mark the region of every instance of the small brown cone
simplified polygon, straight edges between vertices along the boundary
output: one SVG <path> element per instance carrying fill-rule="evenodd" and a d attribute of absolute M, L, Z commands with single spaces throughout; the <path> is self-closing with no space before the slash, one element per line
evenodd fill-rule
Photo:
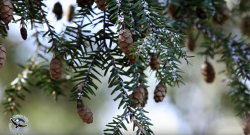
<path fill-rule="evenodd" d="M 189 35 L 188 36 L 186 39 L 186 43 L 185 44 L 188 49 L 192 52 L 195 50 L 196 46 L 195 40 L 194 40 L 193 36 Z"/>
<path fill-rule="evenodd" d="M 55 3 L 53 10 L 53 12 L 56 16 L 57 20 L 60 20 L 62 17 L 63 11 L 62 4 L 61 6 L 60 2 L 56 2 L 58 3 Z"/>
<path fill-rule="evenodd" d="M 80 100 L 77 100 L 77 112 L 80 118 L 81 120 L 82 118 L 82 121 L 88 124 L 91 124 L 93 121 L 93 112 L 92 114 L 91 109 L 84 105 L 82 105 Z"/>
<path fill-rule="evenodd" d="M 147 29 L 143 31 L 142 30 L 141 38 L 145 38 L 147 36 L 144 34 L 148 34 L 150 30 L 151 29 Z M 143 29 L 147 24 L 147 22 L 145 22 L 141 24 L 141 28 Z"/>
<path fill-rule="evenodd" d="M 68 11 L 67 16 L 68 22 L 71 22 L 73 20 L 75 11 L 75 7 L 72 5 L 70 5 Z"/>
<path fill-rule="evenodd" d="M 62 72 L 62 65 L 63 67 L 61 60 L 58 58 L 56 57 L 52 59 L 50 63 L 50 74 L 52 79 L 56 80 L 60 79 Z"/>
<path fill-rule="evenodd" d="M 77 0 L 78 7 L 84 7 L 86 5 L 92 5 L 94 1 L 92 0 Z"/>
<path fill-rule="evenodd" d="M 129 61 L 130 59 L 130 63 L 134 63 L 133 64 L 137 62 L 138 60 L 138 55 L 134 54 L 136 55 L 133 54 L 129 55 L 129 53 L 127 57 L 128 59 Z"/>
<path fill-rule="evenodd" d="M 121 48 L 123 52 L 127 54 L 132 52 L 130 51 L 132 50 L 128 50 L 131 49 L 133 42 L 133 40 L 131 32 L 127 29 L 121 29 L 119 33 L 118 44 L 120 48 Z"/>
<path fill-rule="evenodd" d="M 165 86 L 166 85 L 160 84 L 158 84 L 155 89 L 154 92 L 154 99 L 156 103 L 161 102 L 163 101 L 165 96 L 166 96 L 167 90 Z"/>
<path fill-rule="evenodd" d="M 2 68 L 5 63 L 6 57 L 6 50 L 3 44 L 0 42 L 0 70 Z"/>
<path fill-rule="evenodd" d="M 243 123 L 242 127 L 245 135 L 249 135 L 250 131 L 250 117 L 246 117 L 243 122 Z"/>
<path fill-rule="evenodd" d="M 148 92 L 147 88 L 144 87 L 144 96 L 143 103 L 141 104 L 142 108 L 143 106 L 144 108 L 147 103 L 148 97 Z"/>
<path fill-rule="evenodd" d="M 169 4 L 168 9 L 168 11 L 170 15 L 172 18 L 177 20 L 181 18 L 182 17 L 178 15 L 179 8 L 172 4 Z"/>
<path fill-rule="evenodd" d="M 55 4 L 53 10 L 53 12 L 56 16 L 57 20 L 60 20 L 62 18 L 63 10 L 62 5 L 58 2 L 56 3 Z"/>
<path fill-rule="evenodd" d="M 140 103 L 132 107 L 136 108 L 134 107 L 139 107 L 141 105 L 143 108 L 147 102 L 148 96 L 148 92 L 146 88 L 142 86 L 137 86 L 135 90 L 134 90 L 130 96 L 134 101 L 136 103 Z"/>
<path fill-rule="evenodd" d="M 203 79 L 208 83 L 212 83 L 214 81 L 215 77 L 215 71 L 213 67 L 209 62 L 206 62 L 202 64 L 201 67 Z"/>
<path fill-rule="evenodd" d="M 0 8 L 1 10 L 1 16 L 3 20 L 4 23 L 7 24 L 13 19 L 13 8 L 14 10 L 11 0 L 2 0 Z"/>
<path fill-rule="evenodd" d="M 214 15 L 213 20 L 218 23 L 221 24 L 222 24 L 229 19 L 230 15 L 230 12 L 226 4 L 227 3 L 221 3 L 221 8 L 216 8 L 216 11 L 221 15 L 215 16 Z"/>
<path fill-rule="evenodd" d="M 158 69 L 160 66 L 161 60 L 158 58 L 156 54 L 153 54 L 151 58 L 151 60 L 149 64 L 150 64 L 151 68 L 153 71 Z"/>
<path fill-rule="evenodd" d="M 250 36 L 250 16 L 248 16 L 244 17 L 241 21 L 241 30 L 244 35 L 246 35 Z"/>
<path fill-rule="evenodd" d="M 27 38 L 27 32 L 26 28 L 22 27 L 21 26 L 20 32 L 23 39 L 24 40 L 28 39 Z"/>
<path fill-rule="evenodd" d="M 106 2 L 106 0 L 95 0 L 96 3 L 98 8 L 102 11 L 106 10 L 105 4 Z"/>

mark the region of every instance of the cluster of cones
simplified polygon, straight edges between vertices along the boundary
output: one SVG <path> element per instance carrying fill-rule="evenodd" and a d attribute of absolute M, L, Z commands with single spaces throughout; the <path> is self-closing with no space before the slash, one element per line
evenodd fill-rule
<path fill-rule="evenodd" d="M 132 107 L 136 108 L 137 107 L 142 106 L 140 107 L 145 107 L 146 103 L 147 105 L 148 95 L 148 91 L 146 87 L 142 86 L 137 86 L 130 96 L 131 100 L 132 98 L 134 102 L 132 105 Z M 155 89 L 154 92 L 154 99 L 156 103 L 161 102 L 163 101 L 165 96 L 166 96 L 167 91 L 166 86 L 162 84 L 158 84 Z"/>
<path fill-rule="evenodd" d="M 226 4 L 226 2 L 222 2 L 224 3 L 220 3 L 216 6 L 215 7 L 216 12 L 219 13 L 214 16 L 213 17 L 213 21 L 217 23 L 222 24 L 229 19 L 230 15 L 230 12 Z M 178 20 L 182 18 L 185 13 L 184 12 L 183 8 L 182 8 L 176 4 L 172 4 L 174 3 L 178 3 L 181 1 L 177 0 L 173 0 L 175 1 L 171 3 L 168 6 L 168 12 L 172 18 Z M 203 20 L 207 18 L 207 9 L 205 8 L 201 8 L 197 7 L 196 9 L 196 13 L 197 17 Z"/>

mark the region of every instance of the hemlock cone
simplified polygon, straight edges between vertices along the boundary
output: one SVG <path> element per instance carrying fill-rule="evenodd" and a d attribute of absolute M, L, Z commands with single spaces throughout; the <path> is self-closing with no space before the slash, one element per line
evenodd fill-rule
<path fill-rule="evenodd" d="M 13 6 L 11 0 L 2 0 L 0 7 L 1 9 L 1 15 L 2 19 L 5 24 L 9 24 L 13 18 Z"/>
<path fill-rule="evenodd" d="M 242 19 L 241 22 L 241 30 L 244 35 L 246 35 L 250 36 L 250 16 L 248 15 Z"/>
<path fill-rule="evenodd" d="M 77 0 L 78 7 L 84 7 L 86 5 L 92 5 L 94 1 L 95 0 Z"/>
<path fill-rule="evenodd" d="M 188 49 L 192 52 L 195 50 L 196 46 L 195 40 L 194 39 L 192 35 L 190 33 L 186 39 L 186 40 L 185 44 Z"/>
<path fill-rule="evenodd" d="M 106 10 L 105 4 L 106 2 L 106 0 L 95 0 L 96 3 L 98 8 L 102 11 Z"/>
<path fill-rule="evenodd" d="M 138 59 L 138 55 L 134 54 L 129 54 L 128 53 L 127 58 L 131 63 L 136 63 L 137 62 L 139 58 Z"/>
<path fill-rule="evenodd" d="M 154 54 L 151 56 L 150 66 L 153 71 L 158 69 L 160 67 L 161 61 L 157 56 L 158 55 Z"/>
<path fill-rule="evenodd" d="M 63 11 L 62 4 L 61 6 L 60 2 L 59 2 L 55 3 L 53 10 L 53 14 L 54 12 L 58 21 L 59 20 L 62 18 Z"/>
<path fill-rule="evenodd" d="M 74 17 L 74 14 L 75 10 L 74 12 L 75 8 L 73 5 L 70 5 L 68 11 L 67 16 L 68 22 L 71 22 L 72 21 Z"/>
<path fill-rule="evenodd" d="M 22 27 L 21 26 L 20 32 L 23 39 L 24 40 L 28 39 L 27 38 L 27 32 L 26 28 Z"/>
<path fill-rule="evenodd" d="M 132 46 L 133 42 L 133 40 L 131 32 L 127 29 L 121 29 L 119 33 L 118 42 L 119 46 L 122 50 L 123 52 L 127 54 L 132 52 L 130 51 L 132 50 L 130 50 Z"/>
<path fill-rule="evenodd" d="M 221 24 L 222 24 L 229 19 L 230 15 L 230 12 L 226 4 L 227 3 L 222 3 L 220 4 L 221 8 L 216 8 L 216 11 L 220 14 L 218 15 L 213 17 L 213 20 L 218 23 Z"/>
<path fill-rule="evenodd" d="M 246 117 L 243 121 L 242 127 L 245 135 L 248 135 L 250 132 L 250 117 L 248 117 L 250 116 Z"/>
<path fill-rule="evenodd" d="M 3 44 L 0 42 L 0 70 L 2 68 L 5 63 L 6 57 L 6 50 Z"/>
<path fill-rule="evenodd" d="M 93 113 L 92 113 L 90 108 L 89 108 L 85 105 L 81 105 L 81 102 L 79 101 L 77 101 L 77 112 L 80 118 L 81 120 L 82 118 L 82 121 L 88 124 L 91 124 L 93 121 Z"/>
<path fill-rule="evenodd" d="M 62 65 L 63 67 L 61 60 L 58 58 L 56 57 L 52 59 L 50 63 L 50 74 L 52 79 L 57 80 L 61 78 L 62 70 Z"/>
<path fill-rule="evenodd" d="M 165 97 L 167 92 L 166 88 L 167 87 L 162 84 L 158 84 L 155 89 L 154 92 L 154 99 L 156 103 L 161 102 L 163 101 Z"/>
<path fill-rule="evenodd" d="M 135 107 L 139 107 L 141 105 L 143 107 L 144 107 L 146 103 L 142 102 L 146 99 L 147 101 L 147 98 L 144 99 L 145 94 L 147 97 L 148 94 L 147 89 L 145 87 L 141 86 L 137 86 L 130 96 L 134 101 L 135 103 L 139 103 L 138 104 L 133 106 L 135 109 Z"/>
<path fill-rule="evenodd" d="M 214 81 L 215 77 L 215 72 L 213 66 L 208 62 L 206 62 L 202 64 L 201 67 L 202 75 L 204 80 L 208 83 L 212 83 Z"/>

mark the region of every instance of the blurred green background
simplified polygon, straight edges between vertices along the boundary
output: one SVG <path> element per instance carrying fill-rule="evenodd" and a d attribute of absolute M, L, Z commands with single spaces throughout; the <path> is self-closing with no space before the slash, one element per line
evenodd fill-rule
<path fill-rule="evenodd" d="M 241 119 L 235 116 L 234 106 L 228 95 L 229 89 L 222 80 L 226 76 L 217 74 L 224 68 L 225 64 L 219 64 L 215 61 L 210 60 L 216 71 L 216 78 L 213 84 L 208 84 L 203 81 L 200 69 L 201 64 L 204 62 L 205 58 L 195 54 L 201 50 L 197 47 L 195 53 L 188 53 L 196 57 L 189 59 L 193 66 L 186 65 L 185 61 L 182 61 L 181 68 L 185 73 L 182 74 L 185 84 L 178 87 L 168 88 L 168 92 L 163 102 L 159 103 L 155 103 L 153 97 L 153 92 L 157 83 L 154 77 L 154 73 L 149 69 L 144 72 L 148 75 L 149 95 L 148 103 L 145 108 L 149 112 L 148 116 L 154 125 L 152 129 L 156 135 L 166 134 L 173 135 L 234 135 L 243 134 L 241 127 Z M 65 92 L 66 96 L 60 96 L 57 103 L 54 103 L 53 96 L 49 96 L 36 88 L 32 89 L 32 94 L 26 93 L 26 100 L 18 102 L 22 105 L 20 114 L 26 116 L 29 120 L 28 124 L 29 130 L 27 134 L 34 135 L 32 134 L 41 135 L 45 134 L 56 135 L 58 134 L 63 135 L 72 134 L 97 135 L 102 134 L 106 124 L 112 121 L 112 118 L 117 115 L 122 114 L 123 110 L 117 110 L 119 101 L 113 102 L 114 95 L 110 95 L 112 89 L 108 89 L 107 84 L 107 78 L 102 78 L 102 84 L 97 83 L 100 89 L 96 91 L 96 97 L 92 96 L 90 100 L 85 99 L 84 102 L 92 111 L 94 115 L 94 121 L 91 125 L 83 123 L 76 112 L 76 102 L 69 102 L 69 94 L 71 87 Z M 19 34 L 19 24 L 10 24 L 9 36 L 5 39 L 1 39 L 1 42 L 5 44 L 7 51 L 7 60 L 0 72 L 0 100 L 2 101 L 4 97 L 4 88 L 12 82 L 22 70 L 16 63 L 22 64 L 34 54 L 35 46 L 32 38 L 24 42 Z M 8 125 L 9 125 L 11 116 L 2 114 L 0 117 L 0 135 L 11 134 Z M 230 22 L 226 22 L 225 29 L 230 28 L 227 32 L 232 32 L 237 35 L 241 36 L 239 28 L 234 25 Z M 132 124 L 127 124 L 128 131 L 123 131 L 124 135 L 136 134 L 132 130 Z M 51 0 L 46 2 L 50 10 L 57 0 Z M 66 12 L 68 5 L 73 1 L 62 2 L 64 9 Z M 53 22 L 55 19 L 51 12 L 49 16 Z M 196 43 L 198 47 L 202 40 L 200 38 Z M 58 22 L 54 23 L 59 27 L 63 25 Z M 0 105 L 1 113 L 4 107 Z M 29 31 L 28 36 L 34 32 Z M 67 20 L 63 17 L 63 21 Z M 219 59 L 219 55 L 218 57 L 214 59 Z"/>

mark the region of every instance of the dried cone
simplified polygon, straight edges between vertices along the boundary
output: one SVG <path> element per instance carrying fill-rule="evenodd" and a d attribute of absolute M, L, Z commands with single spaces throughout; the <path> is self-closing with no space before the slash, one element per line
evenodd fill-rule
<path fill-rule="evenodd" d="M 27 38 L 27 32 L 26 28 L 22 27 L 21 26 L 20 32 L 23 39 L 26 40 Z"/>
<path fill-rule="evenodd" d="M 1 5 L 0 9 L 1 7 L 1 16 L 4 23 L 7 24 L 13 19 L 13 6 L 11 0 L 2 0 Z"/>
<path fill-rule="evenodd" d="M 95 0 L 96 3 L 98 8 L 102 11 L 106 10 L 105 4 L 106 2 L 106 0 Z"/>
<path fill-rule="evenodd" d="M 181 18 L 182 17 L 178 15 L 179 8 L 172 4 L 169 4 L 168 9 L 168 11 L 170 15 L 172 18 L 177 20 Z"/>
<path fill-rule="evenodd" d="M 189 35 L 188 36 L 186 39 L 186 43 L 185 44 L 188 49 L 193 52 L 195 50 L 196 46 L 195 40 L 194 40 L 193 36 Z"/>
<path fill-rule="evenodd" d="M 250 117 L 246 117 L 243 122 L 243 123 L 242 127 L 245 135 L 248 135 L 250 132 Z"/>
<path fill-rule="evenodd" d="M 84 7 L 86 5 L 90 5 L 88 4 L 92 5 L 94 1 L 92 0 L 77 0 L 78 7 Z"/>
<path fill-rule="evenodd" d="M 143 103 L 141 104 L 142 108 L 143 106 L 144 108 L 147 103 L 148 97 L 148 92 L 147 88 L 144 87 L 144 96 Z"/>
<path fill-rule="evenodd" d="M 86 106 L 81 104 L 81 101 L 78 100 L 77 103 L 77 112 L 79 116 L 82 120 L 84 122 L 88 124 L 92 123 L 93 121 L 93 112 L 92 114 L 91 109 Z"/>
<path fill-rule="evenodd" d="M 52 79 L 56 80 L 60 79 L 62 72 L 62 65 L 63 67 L 61 60 L 58 58 L 56 57 L 52 59 L 50 63 L 50 74 Z"/>
<path fill-rule="evenodd" d="M 132 107 L 136 108 L 134 107 L 139 107 L 140 104 L 141 104 L 142 107 L 144 107 L 147 101 L 143 101 L 149 99 L 147 98 L 148 92 L 146 88 L 142 86 L 137 86 L 135 90 L 134 90 L 130 96 L 134 101 L 135 103 L 139 103 L 139 104 L 138 104 Z"/>
<path fill-rule="evenodd" d="M 131 32 L 127 29 L 121 29 L 119 33 L 118 43 L 120 48 L 121 48 L 123 52 L 129 54 L 127 53 L 131 53 L 131 50 L 128 49 L 131 49 L 133 41 L 132 35 Z"/>
<path fill-rule="evenodd" d="M 155 89 L 154 92 L 154 99 L 156 103 L 161 102 L 163 101 L 165 96 L 166 96 L 167 90 L 165 86 L 166 85 L 160 84 L 158 84 Z"/>
<path fill-rule="evenodd" d="M 58 2 L 56 3 L 55 4 L 53 9 L 53 13 L 55 13 L 57 20 L 60 20 L 62 18 L 63 10 L 62 5 Z"/>
<path fill-rule="evenodd" d="M 153 54 L 151 58 L 151 60 L 149 64 L 150 64 L 151 68 L 153 71 L 158 69 L 160 66 L 161 60 L 158 58 L 156 54 Z"/>
<path fill-rule="evenodd" d="M 5 62 L 6 58 L 6 50 L 3 44 L 0 42 L 0 70 L 2 68 Z"/>
<path fill-rule="evenodd" d="M 201 67 L 203 79 L 208 83 L 212 83 L 214 81 L 215 77 L 215 73 L 214 69 L 210 63 L 208 62 L 206 62 L 202 64 Z"/>
<path fill-rule="evenodd" d="M 220 24 L 222 24 L 226 21 L 227 21 L 230 15 L 230 12 L 226 4 L 227 3 L 221 3 L 221 8 L 216 8 L 216 11 L 221 15 L 216 16 L 218 17 L 214 16 L 213 19 L 214 21 Z"/>
<path fill-rule="evenodd" d="M 69 22 L 71 22 L 73 20 L 74 14 L 75 9 L 73 5 L 70 5 L 68 11 L 67 15 L 68 21 Z"/>
<path fill-rule="evenodd" d="M 241 30 L 244 35 L 249 35 L 250 37 L 250 16 L 248 16 L 244 17 L 241 21 Z"/>
<path fill-rule="evenodd" d="M 136 55 L 132 54 L 127 56 L 128 60 L 130 60 L 130 63 L 134 63 L 133 64 L 137 62 L 138 58 L 138 55 L 134 54 Z"/>

